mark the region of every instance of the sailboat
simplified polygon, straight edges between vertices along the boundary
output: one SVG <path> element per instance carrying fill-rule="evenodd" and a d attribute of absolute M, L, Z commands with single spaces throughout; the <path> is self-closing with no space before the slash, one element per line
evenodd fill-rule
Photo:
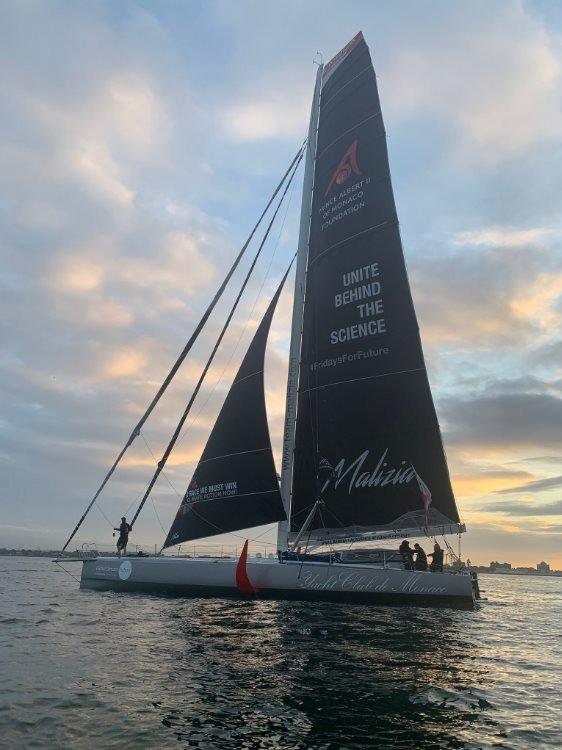
<path fill-rule="evenodd" d="M 330 62 L 318 66 L 307 141 L 284 176 L 290 181 L 302 158 L 305 165 L 289 356 L 281 479 L 277 476 L 268 427 L 264 389 L 264 364 L 269 329 L 286 275 L 269 304 L 241 364 L 168 533 L 161 552 L 185 542 L 278 522 L 277 557 L 249 557 L 247 540 L 239 558 L 182 556 L 167 553 L 139 557 L 95 556 L 82 560 L 81 588 L 103 590 L 140 591 L 191 596 L 246 596 L 440 606 L 474 607 L 478 583 L 469 570 L 459 565 L 443 570 L 412 570 L 407 558 L 390 548 L 372 548 L 372 542 L 421 537 L 425 540 L 465 532 L 455 502 L 428 378 L 401 244 L 375 73 L 366 41 L 360 31 Z M 129 445 L 133 442 L 200 332 L 249 243 L 245 244 L 193 335 L 71 535 L 66 548 Z M 170 452 L 165 452 L 133 523 Z M 194 395 L 174 435 L 179 434 Z"/>

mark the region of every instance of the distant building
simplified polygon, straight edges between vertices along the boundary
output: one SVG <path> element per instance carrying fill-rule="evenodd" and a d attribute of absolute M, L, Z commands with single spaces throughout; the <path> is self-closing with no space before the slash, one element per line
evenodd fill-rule
<path fill-rule="evenodd" d="M 541 573 L 548 573 L 550 572 L 550 568 L 549 564 L 543 561 L 539 563 L 538 563 L 536 567 L 538 572 Z"/>
<path fill-rule="evenodd" d="M 504 571 L 511 570 L 512 568 L 511 563 L 506 563 L 508 562 L 501 563 L 496 561 L 492 561 L 490 564 L 490 571 L 494 572 L 495 571 Z"/>

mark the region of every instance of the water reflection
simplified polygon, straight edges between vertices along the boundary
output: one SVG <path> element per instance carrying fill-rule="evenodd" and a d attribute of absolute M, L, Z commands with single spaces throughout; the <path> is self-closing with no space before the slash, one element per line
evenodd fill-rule
<path fill-rule="evenodd" d="M 187 747 L 209 743 L 210 747 L 287 748 L 322 748 L 327 747 L 472 748 L 472 737 L 489 737 L 490 743 L 500 745 L 501 729 L 493 720 L 485 690 L 486 670 L 475 658 L 479 647 L 470 640 L 471 619 L 479 613 L 399 608 L 374 608 L 339 604 L 251 601 L 196 601 L 177 605 L 174 615 L 181 623 L 176 653 L 170 655 L 173 666 L 161 691 L 167 698 L 160 707 L 163 721 Z"/>
<path fill-rule="evenodd" d="M 446 748 L 523 750 L 562 747 L 559 717 L 562 711 L 560 633 L 562 618 L 562 578 L 486 576 L 483 585 L 490 602 L 475 612 L 256 601 L 184 600 L 79 590 L 75 583 L 47 561 L 4 559 L 0 579 L 0 746 L 26 747 L 175 748 L 387 748 Z"/>

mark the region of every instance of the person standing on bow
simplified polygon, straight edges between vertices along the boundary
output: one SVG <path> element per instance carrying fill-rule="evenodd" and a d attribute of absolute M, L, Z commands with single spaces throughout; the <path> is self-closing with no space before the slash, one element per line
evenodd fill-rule
<path fill-rule="evenodd" d="M 413 546 L 416 553 L 416 559 L 414 565 L 415 570 L 423 571 L 427 571 L 428 566 L 427 561 L 427 557 L 425 552 L 421 546 L 417 543 Z"/>
<path fill-rule="evenodd" d="M 117 548 L 118 556 L 126 555 L 126 550 L 128 542 L 128 536 L 131 530 L 132 530 L 132 526 L 126 522 L 126 517 L 121 517 L 121 523 L 119 527 L 114 527 L 114 531 L 119 531 L 119 537 L 117 541 Z"/>

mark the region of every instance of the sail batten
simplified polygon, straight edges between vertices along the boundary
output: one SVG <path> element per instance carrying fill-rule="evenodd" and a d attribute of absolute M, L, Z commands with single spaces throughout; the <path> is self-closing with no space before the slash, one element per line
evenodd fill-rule
<path fill-rule="evenodd" d="M 311 392 L 319 389 L 332 387 L 348 383 L 360 382 L 377 378 L 387 377 L 402 374 L 418 372 L 422 371 L 424 368 L 413 368 L 415 369 L 397 371 L 393 372 L 370 375 L 359 378 L 344 380 L 332 383 L 328 383 L 303 389 L 301 393 Z"/>
<path fill-rule="evenodd" d="M 321 252 L 318 256 L 311 260 L 309 266 L 311 266 L 330 252 L 351 241 L 376 230 L 382 229 L 390 225 L 393 222 L 386 221 L 368 227 L 335 243 Z M 394 223 L 398 225 L 397 219 Z"/>
<path fill-rule="evenodd" d="M 374 69 L 361 32 L 323 69 L 312 202 L 300 366 L 290 536 L 294 540 L 313 502 L 321 501 L 310 531 L 311 539 L 363 538 L 396 533 L 460 528 L 426 370 L 417 321 L 408 281 L 390 175 L 385 132 Z"/>
<path fill-rule="evenodd" d="M 225 454 L 221 455 L 222 456 L 211 457 L 207 459 L 201 459 L 199 463 L 208 462 L 230 457 L 235 456 L 266 451 L 270 451 L 270 448 L 265 447 L 263 448 L 251 449 L 243 451 L 238 451 Z"/>

